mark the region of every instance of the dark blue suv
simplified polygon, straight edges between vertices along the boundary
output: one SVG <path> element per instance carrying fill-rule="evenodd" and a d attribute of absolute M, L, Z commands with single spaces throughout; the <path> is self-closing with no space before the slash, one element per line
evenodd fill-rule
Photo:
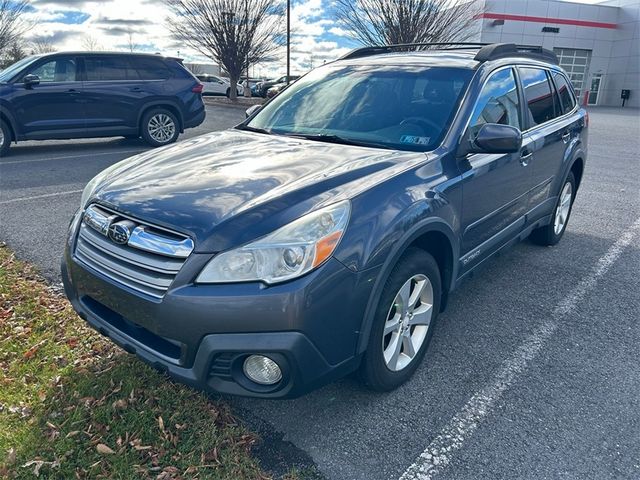
<path fill-rule="evenodd" d="M 202 85 L 182 64 L 179 59 L 145 54 L 138 54 L 77 52 L 79 53 L 58 53 L 28 57 L 0 72 L 0 155 L 6 154 L 12 141 L 121 136 L 136 138 L 142 136 L 152 147 L 173 143 L 184 129 L 194 127 L 202 123 L 205 117 L 204 105 L 201 97 Z"/>
<path fill-rule="evenodd" d="M 494 254 L 527 237 L 541 245 L 554 245 L 563 236 L 586 164 L 588 119 L 554 53 L 540 48 L 498 44 L 414 51 L 408 46 L 364 48 L 310 72 L 233 129 L 187 140 L 178 147 L 142 154 L 110 167 L 88 183 L 71 224 L 61 269 L 66 292 L 81 318 L 125 349 L 190 386 L 227 393 L 267 397 L 294 396 L 358 369 L 369 387 L 387 391 L 406 381 L 420 364 L 450 292 Z"/>

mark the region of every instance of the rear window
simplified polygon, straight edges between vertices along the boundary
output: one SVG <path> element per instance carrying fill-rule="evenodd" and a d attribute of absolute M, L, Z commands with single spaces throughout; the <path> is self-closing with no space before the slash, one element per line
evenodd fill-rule
<path fill-rule="evenodd" d="M 537 68 L 519 68 L 520 73 L 527 103 L 530 122 L 533 126 L 544 123 L 556 117 L 554 106 L 554 96 L 547 75 L 546 70 Z"/>
<path fill-rule="evenodd" d="M 563 74 L 554 71 L 553 76 L 554 80 L 560 99 L 562 106 L 563 112 L 566 113 L 570 112 L 574 108 L 576 104 L 576 100 L 572 90 Z"/>
<path fill-rule="evenodd" d="M 85 57 L 85 68 L 88 81 L 116 81 L 135 80 L 139 79 L 138 74 L 132 67 L 126 58 L 115 56 L 111 57 L 107 56 L 97 56 L 95 57 Z"/>
<path fill-rule="evenodd" d="M 132 58 L 132 62 L 142 80 L 165 80 L 171 77 L 171 72 L 162 60 L 158 58 L 140 57 Z"/>

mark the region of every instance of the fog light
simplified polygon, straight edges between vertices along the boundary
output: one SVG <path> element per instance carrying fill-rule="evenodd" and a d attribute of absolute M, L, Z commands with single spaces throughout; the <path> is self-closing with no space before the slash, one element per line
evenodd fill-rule
<path fill-rule="evenodd" d="M 265 356 L 259 355 L 251 355 L 244 361 L 243 370 L 246 376 L 251 380 L 256 383 L 264 385 L 272 385 L 278 382 L 282 379 L 281 369 L 276 362 Z"/>

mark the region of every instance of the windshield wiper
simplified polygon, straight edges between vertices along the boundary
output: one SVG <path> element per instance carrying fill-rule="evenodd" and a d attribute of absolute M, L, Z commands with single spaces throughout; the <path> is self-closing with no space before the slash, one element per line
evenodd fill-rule
<path fill-rule="evenodd" d="M 286 136 L 324 142 L 331 143 L 378 148 L 387 149 L 394 149 L 388 145 L 380 143 L 349 139 L 333 134 L 303 134 L 293 133 L 291 134 L 286 134 Z"/>
<path fill-rule="evenodd" d="M 240 130 L 248 131 L 270 135 L 274 133 L 270 130 L 262 128 L 253 127 L 246 125 L 238 125 L 236 128 Z"/>

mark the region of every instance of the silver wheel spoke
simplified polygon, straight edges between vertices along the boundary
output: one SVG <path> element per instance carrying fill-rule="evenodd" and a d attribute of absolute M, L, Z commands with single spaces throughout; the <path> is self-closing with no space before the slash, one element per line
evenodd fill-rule
<path fill-rule="evenodd" d="M 396 297 L 399 301 L 400 305 L 401 315 L 404 317 L 408 312 L 409 307 L 410 303 L 411 285 L 411 281 L 407 281 L 402 287 L 398 293 L 397 297 Z"/>
<path fill-rule="evenodd" d="M 383 336 L 386 336 L 391 333 L 399 329 L 401 319 L 401 315 L 399 313 L 395 313 L 397 314 L 391 319 L 386 322 L 385 325 Z"/>
<path fill-rule="evenodd" d="M 413 310 L 417 304 L 426 285 L 427 280 L 426 279 L 416 282 L 416 283 L 409 299 L 409 305 L 408 307 L 409 311 Z"/>
<path fill-rule="evenodd" d="M 410 359 L 414 357 L 416 353 L 411 336 L 407 330 L 407 334 L 403 335 L 402 341 L 403 345 L 403 354 L 407 355 Z"/>
<path fill-rule="evenodd" d="M 393 333 L 389 345 L 384 353 L 385 360 L 387 364 L 391 370 L 396 370 L 401 349 L 402 343 L 402 337 L 397 333 Z"/>
<path fill-rule="evenodd" d="M 408 326 L 419 325 L 429 325 L 431 320 L 432 314 L 432 305 L 423 304 L 417 309 L 413 312 L 413 316 L 408 320 Z"/>
<path fill-rule="evenodd" d="M 175 132 L 175 126 L 173 120 L 168 115 L 162 114 L 158 114 L 149 119 L 148 129 L 149 135 L 156 141 L 162 143 L 166 142 L 172 138 Z"/>

